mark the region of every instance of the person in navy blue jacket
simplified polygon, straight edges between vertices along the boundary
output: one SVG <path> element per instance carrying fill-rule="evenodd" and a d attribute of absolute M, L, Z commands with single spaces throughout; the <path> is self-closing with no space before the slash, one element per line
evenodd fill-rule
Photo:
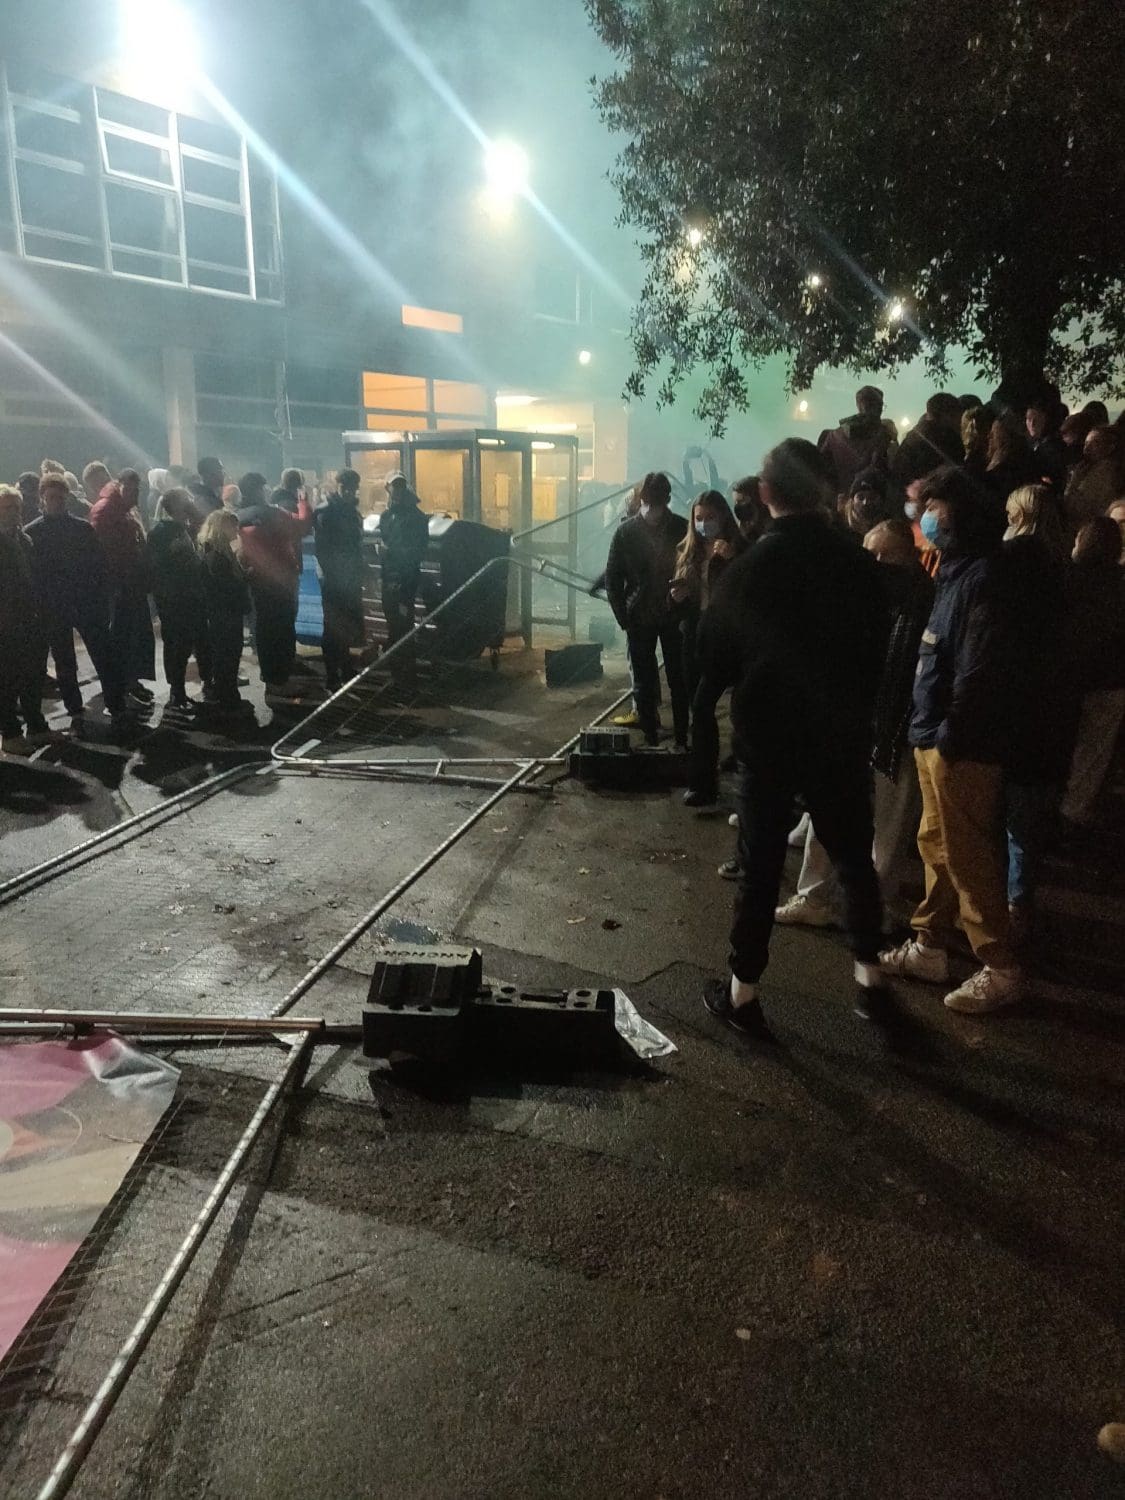
<path fill-rule="evenodd" d="M 1004 777 L 1021 711 L 1016 632 L 995 534 L 992 500 L 964 470 L 949 464 L 928 477 L 921 492 L 923 534 L 941 553 L 933 610 L 922 637 L 909 738 L 915 754 L 924 805 L 917 843 L 925 868 L 925 894 L 912 919 L 913 939 L 880 955 L 886 971 L 939 984 L 949 979 L 947 945 L 959 920 L 982 968 L 945 998 L 947 1007 L 963 1013 L 983 1013 L 1019 1000 L 1022 981 L 1010 944 L 1006 873 L 1001 851 L 1004 822 Z"/>

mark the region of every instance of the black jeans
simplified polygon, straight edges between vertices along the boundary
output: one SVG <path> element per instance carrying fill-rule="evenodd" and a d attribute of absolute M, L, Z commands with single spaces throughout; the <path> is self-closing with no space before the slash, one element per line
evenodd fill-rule
<path fill-rule="evenodd" d="M 704 674 L 696 685 L 691 706 L 691 748 L 690 789 L 710 796 L 717 793 L 720 749 L 720 739 L 717 718 L 717 705 L 726 687 L 713 681 Z"/>
<path fill-rule="evenodd" d="M 190 607 L 163 607 L 160 612 L 164 670 L 173 701 L 182 701 L 186 695 L 185 678 L 188 662 L 191 656 L 195 656 L 201 682 L 209 685 L 213 675 L 212 656 L 205 609 Z"/>
<path fill-rule="evenodd" d="M 415 627 L 415 605 L 419 581 L 417 577 L 395 581 L 384 576 L 382 587 L 382 605 L 387 624 L 387 649 L 394 645 Z"/>
<path fill-rule="evenodd" d="M 682 636 L 679 621 L 668 620 L 658 626 L 630 628 L 627 633 L 630 660 L 633 676 L 635 705 L 641 728 L 647 738 L 655 738 L 657 730 L 659 695 L 659 674 L 656 657 L 658 646 L 662 652 L 673 717 L 674 736 L 677 743 L 687 744 L 689 736 L 689 703 L 683 668 Z"/>
<path fill-rule="evenodd" d="M 224 709 L 237 708 L 241 701 L 238 689 L 238 677 L 243 647 L 243 618 L 241 614 L 222 614 L 212 608 L 209 617 L 209 644 L 213 684 L 219 705 Z"/>
<path fill-rule="evenodd" d="M 4 661 L 0 666 L 0 736 L 17 736 L 22 733 L 21 718 L 28 734 L 41 732 L 47 729 L 41 706 L 45 672 L 46 652 L 41 646 L 33 645 L 25 659 Z"/>
<path fill-rule="evenodd" d="M 251 584 L 255 619 L 255 644 L 261 676 L 267 686 L 278 687 L 284 684 L 292 674 L 296 658 L 296 630 L 297 604 L 294 590 L 281 586 L 265 585 L 259 582 Z"/>
<path fill-rule="evenodd" d="M 68 622 L 58 619 L 48 620 L 49 648 L 64 707 L 72 716 L 83 712 L 84 703 L 78 681 L 78 672 L 74 642 L 75 630 L 80 635 L 100 682 L 105 707 L 111 713 L 119 711 L 124 705 L 124 683 L 115 667 L 110 642 L 108 618 L 93 616 Z"/>
<path fill-rule="evenodd" d="M 326 579 L 322 585 L 323 620 L 322 648 L 327 684 L 337 686 L 355 676 L 355 668 L 352 657 L 352 647 L 362 645 L 364 634 L 364 620 L 362 592 L 341 587 L 334 587 Z"/>
<path fill-rule="evenodd" d="M 768 964 L 769 944 L 797 793 L 802 794 L 819 838 L 833 864 L 842 890 L 846 935 L 857 961 L 876 962 L 882 939 L 882 899 L 872 860 L 873 822 L 871 781 L 866 744 L 841 747 L 821 733 L 739 745 L 744 759 L 738 795 L 739 832 L 737 857 L 741 870 L 731 934 L 731 969 L 739 980 L 755 984 Z"/>

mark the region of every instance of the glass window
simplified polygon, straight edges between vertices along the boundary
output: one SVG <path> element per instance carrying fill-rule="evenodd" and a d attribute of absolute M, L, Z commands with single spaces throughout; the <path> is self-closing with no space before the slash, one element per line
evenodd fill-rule
<path fill-rule="evenodd" d="M 179 256 L 162 256 L 144 252 L 124 250 L 115 247 L 110 250 L 113 273 L 182 285 L 182 265 Z"/>
<path fill-rule="evenodd" d="M 197 263 L 189 262 L 188 269 L 188 279 L 190 287 L 248 297 L 251 289 L 249 273 L 219 268 L 201 266 Z"/>
<path fill-rule="evenodd" d="M 209 162 L 184 154 L 182 158 L 184 192 L 215 199 L 237 206 L 241 203 L 241 172 L 230 167 Z"/>
<path fill-rule="evenodd" d="M 170 116 L 167 110 L 154 105 L 107 90 L 98 88 L 97 93 L 97 108 L 100 119 L 162 137 L 169 137 Z"/>
<path fill-rule="evenodd" d="M 464 415 L 483 420 L 488 410 L 487 392 L 480 385 L 448 380 L 435 380 L 433 384 L 434 394 L 434 410 L 439 413 Z"/>
<path fill-rule="evenodd" d="M 522 523 L 522 486 L 525 456 L 520 451 L 482 447 L 480 454 L 481 474 L 481 519 L 485 525 L 502 530 L 518 530 Z"/>
<path fill-rule="evenodd" d="M 174 187 L 172 156 L 168 148 L 136 140 L 107 131 L 103 136 L 108 167 L 112 171 L 143 179 L 168 187 Z"/>
<path fill-rule="evenodd" d="M 186 116 L 179 116 L 179 134 L 181 145 L 195 148 L 238 161 L 241 155 L 241 142 L 238 134 L 227 126 Z"/>
<path fill-rule="evenodd" d="M 61 117 L 17 104 L 13 107 L 16 142 L 20 149 L 76 162 L 85 161 L 88 156 L 87 138 L 80 121 Z"/>
<path fill-rule="evenodd" d="M 20 213 L 24 224 L 28 229 L 54 230 L 100 240 L 101 232 L 96 183 L 92 177 L 33 162 L 17 161 L 17 170 Z"/>
<path fill-rule="evenodd" d="M 61 239 L 53 235 L 44 234 L 25 228 L 24 233 L 24 252 L 30 258 L 54 261 L 73 266 L 105 270 L 103 247 L 101 241 Z"/>
<path fill-rule="evenodd" d="M 179 257 L 180 249 L 177 201 L 174 195 L 154 192 L 114 182 L 106 183 L 105 195 L 111 244 L 134 250 L 145 250 Z"/>
<path fill-rule="evenodd" d="M 185 202 L 184 211 L 188 261 L 204 262 L 242 271 L 247 269 L 246 221 L 241 215 Z"/>
<path fill-rule="evenodd" d="M 350 456 L 350 465 L 361 475 L 360 498 L 360 512 L 365 515 L 381 513 L 387 505 L 386 484 L 391 474 L 403 472 L 405 459 L 403 449 L 397 446 L 353 451 Z"/>
<path fill-rule="evenodd" d="M 388 413 L 368 412 L 366 418 L 367 429 L 373 432 L 398 431 L 428 431 L 428 422 L 426 416 L 410 416 L 399 413 Z"/>
<path fill-rule="evenodd" d="M 408 411 L 425 413 L 429 407 L 427 384 L 425 378 L 370 372 L 365 372 L 363 378 L 363 403 L 365 407 L 387 411 Z"/>
<path fill-rule="evenodd" d="M 470 462 L 469 449 L 426 450 L 417 448 L 414 455 L 416 483 L 415 488 L 421 499 L 425 510 L 431 512 L 444 512 L 459 518 L 464 515 Z"/>

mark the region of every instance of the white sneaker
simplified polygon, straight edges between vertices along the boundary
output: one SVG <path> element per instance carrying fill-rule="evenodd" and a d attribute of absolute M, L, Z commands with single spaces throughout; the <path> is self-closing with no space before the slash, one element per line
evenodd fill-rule
<path fill-rule="evenodd" d="M 731 827 L 736 829 L 740 827 L 739 813 L 733 811 L 728 818 L 728 825 Z"/>
<path fill-rule="evenodd" d="M 949 979 L 948 958 L 945 950 L 939 947 L 922 944 L 916 940 L 910 940 L 896 948 L 881 952 L 879 956 L 880 966 L 885 972 L 930 983 L 944 983 Z"/>
<path fill-rule="evenodd" d="M 781 925 L 802 925 L 817 928 L 823 928 L 835 925 L 835 920 L 831 910 L 805 896 L 797 894 L 775 910 L 775 921 Z"/>
<path fill-rule="evenodd" d="M 960 986 L 945 996 L 944 1004 L 948 1008 L 961 1014 L 983 1014 L 1017 1003 L 1022 997 L 1022 987 L 1021 976 L 1017 970 L 1001 970 L 985 966 L 975 973 Z"/>
<path fill-rule="evenodd" d="M 788 835 L 788 845 L 792 848 L 802 848 L 805 844 L 810 822 L 810 815 L 806 812 L 801 817 L 796 825 Z"/>

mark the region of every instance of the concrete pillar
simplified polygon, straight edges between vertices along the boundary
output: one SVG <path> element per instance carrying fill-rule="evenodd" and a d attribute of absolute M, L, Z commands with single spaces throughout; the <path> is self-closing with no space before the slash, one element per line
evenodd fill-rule
<path fill-rule="evenodd" d="M 198 460 L 197 419 L 194 356 L 191 350 L 173 347 L 163 349 L 164 390 L 168 433 L 169 463 L 194 470 Z"/>

